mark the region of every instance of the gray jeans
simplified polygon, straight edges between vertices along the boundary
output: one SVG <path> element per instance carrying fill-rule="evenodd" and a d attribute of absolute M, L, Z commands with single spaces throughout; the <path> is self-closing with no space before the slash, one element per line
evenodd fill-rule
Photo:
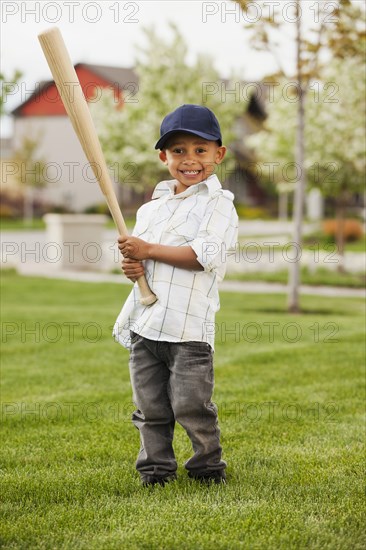
<path fill-rule="evenodd" d="M 211 400 L 214 385 L 213 362 L 213 353 L 209 344 L 202 342 L 187 342 L 177 343 L 152 341 L 132 332 L 130 360 L 130 373 L 134 402 L 137 409 L 132 416 L 132 421 L 139 431 L 141 445 L 136 464 L 137 470 L 142 474 L 161 476 L 172 474 L 177 470 L 177 464 L 172 445 L 175 420 L 185 429 L 192 443 L 194 454 L 185 464 L 186 469 L 195 474 L 205 473 L 216 470 L 223 470 L 227 464 L 221 459 L 220 432 L 217 419 L 217 407 Z"/>

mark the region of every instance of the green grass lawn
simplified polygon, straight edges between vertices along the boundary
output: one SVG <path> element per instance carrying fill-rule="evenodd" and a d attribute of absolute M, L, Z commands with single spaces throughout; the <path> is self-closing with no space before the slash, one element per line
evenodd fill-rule
<path fill-rule="evenodd" d="M 128 419 L 133 409 L 127 364 L 128 352 L 111 340 L 111 326 L 129 289 L 115 284 L 89 284 L 20 277 L 10 272 L 2 275 L 2 445 L 1 449 L 2 549 L 83 549 L 87 550 L 214 549 L 364 549 L 363 441 L 364 382 L 363 307 L 361 300 L 302 297 L 303 314 L 294 317 L 285 313 L 285 296 L 221 294 L 222 308 L 217 318 L 216 375 L 215 400 L 219 408 L 224 456 L 228 463 L 228 485 L 204 487 L 187 478 L 183 465 L 192 453 L 187 436 L 178 426 L 174 446 L 180 466 L 178 481 L 167 486 L 143 489 L 133 468 L 139 444 L 138 433 Z"/>
<path fill-rule="evenodd" d="M 303 241 L 303 245 L 305 249 L 316 250 L 323 250 L 327 252 L 332 253 L 337 251 L 337 247 L 333 239 L 320 232 L 312 235 L 305 235 Z M 364 234 L 363 237 L 353 241 L 349 241 L 345 242 L 345 252 L 366 252 L 366 237 Z"/>
<path fill-rule="evenodd" d="M 322 268 L 319 268 L 313 272 L 306 267 L 301 267 L 301 284 L 315 286 L 336 286 L 350 288 L 365 288 L 366 276 L 364 273 L 351 273 L 347 272 L 343 273 Z M 259 281 L 273 283 L 287 284 L 288 280 L 288 270 L 281 270 L 270 272 L 262 271 L 256 272 L 238 273 L 232 274 L 227 277 L 228 279 L 244 281 Z"/>
<path fill-rule="evenodd" d="M 0 218 L 0 231 L 16 231 L 39 230 L 46 230 L 46 224 L 43 219 L 36 218 L 31 221 L 26 222 L 21 219 L 12 219 Z M 125 217 L 125 222 L 127 226 L 130 230 L 134 228 L 135 218 L 131 216 Z M 115 227 L 113 220 L 107 218 L 106 228 L 110 229 L 114 229 Z"/>
<path fill-rule="evenodd" d="M 0 218 L 0 231 L 12 231 L 35 230 L 43 230 L 47 227 L 43 219 L 36 218 L 31 221 L 27 221 L 20 219 L 14 219 Z"/>

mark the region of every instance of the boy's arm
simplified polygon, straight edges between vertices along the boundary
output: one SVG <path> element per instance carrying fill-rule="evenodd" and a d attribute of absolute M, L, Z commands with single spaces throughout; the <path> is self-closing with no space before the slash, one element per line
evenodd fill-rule
<path fill-rule="evenodd" d="M 149 243 L 136 237 L 119 237 L 118 241 L 120 250 L 124 257 L 136 260 L 143 260 L 150 259 L 171 265 L 179 268 L 197 271 L 203 271 L 203 266 L 197 261 L 197 255 L 190 246 L 184 246 L 180 247 L 164 245 L 153 243 Z"/>

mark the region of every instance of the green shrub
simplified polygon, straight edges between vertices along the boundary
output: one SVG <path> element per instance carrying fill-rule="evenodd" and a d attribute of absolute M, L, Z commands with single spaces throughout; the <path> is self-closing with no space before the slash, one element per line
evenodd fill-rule
<path fill-rule="evenodd" d="M 249 206 L 238 204 L 236 208 L 239 218 L 242 218 L 247 220 L 264 219 L 269 219 L 270 217 L 268 212 L 265 208 L 253 206 Z"/>
<path fill-rule="evenodd" d="M 90 206 L 84 209 L 83 213 L 88 214 L 101 214 L 106 215 L 111 217 L 111 215 L 108 207 L 106 203 L 102 202 L 103 203 L 98 203 Z"/>

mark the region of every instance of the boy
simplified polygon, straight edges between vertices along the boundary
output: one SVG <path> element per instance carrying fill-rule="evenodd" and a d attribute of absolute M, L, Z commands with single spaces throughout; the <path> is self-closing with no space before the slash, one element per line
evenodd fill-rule
<path fill-rule="evenodd" d="M 130 372 L 134 403 L 138 407 L 132 417 L 134 425 L 139 429 L 141 445 L 136 465 L 143 485 L 164 484 L 175 479 L 177 466 L 172 445 L 175 420 L 184 427 L 192 443 L 194 454 L 185 464 L 189 476 L 203 482 L 225 483 L 225 463 L 222 459 L 216 406 L 211 401 L 214 382 L 213 368 L 214 326 L 215 312 L 220 308 L 217 285 L 225 273 L 225 251 L 236 244 L 238 219 L 233 203 L 234 194 L 223 190 L 213 170 L 223 159 L 227 150 L 222 144 L 220 127 L 215 115 L 206 107 L 188 104 L 180 107 L 165 117 L 161 125 L 160 138 L 155 147 L 160 150 L 159 156 L 174 179 L 156 185 L 151 201 L 139 209 L 133 236 L 118 239 L 119 249 L 123 255 L 122 270 L 133 282 L 144 272 L 150 287 L 159 299 L 150 308 L 140 304 L 138 287 L 135 285 L 117 320 L 114 331 L 115 338 L 123 345 L 130 348 Z"/>

